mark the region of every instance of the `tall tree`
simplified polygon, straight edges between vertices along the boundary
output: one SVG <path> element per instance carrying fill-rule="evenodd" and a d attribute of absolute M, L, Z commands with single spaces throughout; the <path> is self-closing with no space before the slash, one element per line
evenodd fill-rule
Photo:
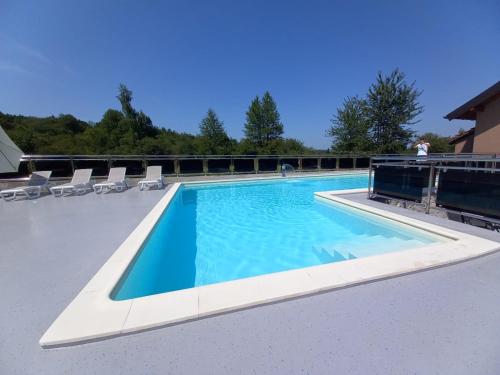
<path fill-rule="evenodd" d="M 367 103 L 367 115 L 369 119 L 371 128 L 375 151 L 381 153 L 395 153 L 403 151 L 411 140 L 414 131 L 407 128 L 407 125 L 412 125 L 420 122 L 416 118 L 423 112 L 423 108 L 417 101 L 422 92 L 415 88 L 415 82 L 409 84 L 405 82 L 405 74 L 396 69 L 386 77 L 379 72 L 376 82 L 369 88 L 366 101 Z"/>
<path fill-rule="evenodd" d="M 345 100 L 341 108 L 338 108 L 336 113 L 331 121 L 332 125 L 326 134 L 333 138 L 332 146 L 332 150 L 336 152 L 348 153 L 355 152 L 364 152 L 371 151 L 373 145 L 369 136 L 370 123 L 366 114 L 367 110 L 365 101 L 356 97 L 352 97 Z"/>
<path fill-rule="evenodd" d="M 262 121 L 263 137 L 266 143 L 275 140 L 281 139 L 283 132 L 283 125 L 280 121 L 280 117 L 275 101 L 267 90 L 263 96 L 261 103 L 261 115 Z"/>
<path fill-rule="evenodd" d="M 230 152 L 229 148 L 230 140 L 224 128 L 223 123 L 212 109 L 209 109 L 205 118 L 200 122 L 200 130 L 202 141 L 202 145 L 203 153 L 210 154 L 225 154 Z"/>
<path fill-rule="evenodd" d="M 142 110 L 138 111 L 132 106 L 133 93 L 123 84 L 119 84 L 119 93 L 116 98 L 121 102 L 122 112 L 125 117 L 125 119 L 131 129 L 135 134 L 135 138 L 141 139 L 145 137 L 151 137 L 158 134 L 158 129 L 154 127 L 151 120 Z"/>
<path fill-rule="evenodd" d="M 137 114 L 133 122 L 133 128 L 138 138 L 150 137 L 158 134 L 158 129 L 154 126 L 150 117 L 145 114 L 141 109 Z"/>
<path fill-rule="evenodd" d="M 119 93 L 117 97 L 117 98 L 121 104 L 123 114 L 124 114 L 126 118 L 136 119 L 137 114 L 135 110 L 132 106 L 132 91 L 127 88 L 124 84 L 120 84 L 119 87 Z"/>
<path fill-rule="evenodd" d="M 283 125 L 280 121 L 280 116 L 276 104 L 269 92 L 265 92 L 261 101 L 257 95 L 253 100 L 246 114 L 245 133 L 246 139 L 258 149 L 256 150 L 267 146 L 270 142 L 282 139 L 283 129 Z"/>
<path fill-rule="evenodd" d="M 244 126 L 244 131 L 246 139 L 252 144 L 258 147 L 264 146 L 264 139 L 262 125 L 262 113 L 261 102 L 258 96 L 256 96 L 251 103 L 248 110 L 246 114 L 246 122 Z"/>

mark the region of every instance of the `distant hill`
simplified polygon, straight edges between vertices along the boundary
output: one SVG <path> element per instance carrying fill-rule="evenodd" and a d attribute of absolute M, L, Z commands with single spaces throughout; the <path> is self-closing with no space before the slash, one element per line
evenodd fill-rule
<path fill-rule="evenodd" d="M 14 115 L 5 114 L 0 112 L 0 124 L 15 143 L 27 154 L 51 154 L 74 153 L 78 151 L 76 146 L 78 142 L 77 139 L 89 128 L 89 124 L 83 121 L 77 119 L 71 115 L 61 115 L 57 117 L 52 116 L 43 118 L 30 116 Z"/>
<path fill-rule="evenodd" d="M 223 154 L 305 154 L 316 153 L 313 149 L 305 147 L 303 143 L 294 139 L 282 138 L 283 126 L 279 121 L 279 115 L 269 93 L 264 94 L 268 100 L 267 107 L 263 106 L 254 118 L 257 122 L 255 126 L 266 138 L 264 143 L 260 138 L 258 142 L 245 138 L 239 142 L 226 134 L 222 123 L 217 117 L 214 111 L 210 109 L 200 125 L 200 135 L 181 133 L 155 126 L 150 118 L 141 110 L 136 110 L 132 105 L 132 92 L 125 85 L 120 84 L 117 98 L 121 105 L 122 110 L 108 109 L 100 121 L 94 124 L 80 120 L 69 114 L 62 114 L 58 116 L 40 117 L 4 114 L 0 111 L 0 125 L 25 154 L 82 155 L 106 154 L 123 155 L 169 155 L 173 154 L 198 155 L 218 153 Z M 262 120 L 269 120 L 270 113 L 275 116 L 275 122 L 271 124 L 280 129 L 279 135 L 271 138 L 268 133 L 264 134 Z"/>
<path fill-rule="evenodd" d="M 0 112 L 0 124 L 15 143 L 27 154 L 50 154 L 57 155 L 94 154 L 143 154 L 158 155 L 183 154 L 187 155 L 204 154 L 206 149 L 203 137 L 187 133 L 183 133 L 154 126 L 146 115 L 133 119 L 127 118 L 119 111 L 111 109 L 106 112 L 98 123 L 90 123 L 79 119 L 69 114 L 62 114 L 58 116 L 40 117 L 7 114 Z M 247 142 L 231 139 L 223 154 L 255 154 L 259 153 L 284 154 L 311 154 L 317 151 L 306 147 L 299 141 L 292 139 L 284 139 L 277 142 L 268 149 L 262 150 L 255 150 Z"/>

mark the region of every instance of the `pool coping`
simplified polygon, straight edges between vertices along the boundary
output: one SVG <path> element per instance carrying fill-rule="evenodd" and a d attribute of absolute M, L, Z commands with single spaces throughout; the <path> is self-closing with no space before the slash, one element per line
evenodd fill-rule
<path fill-rule="evenodd" d="M 45 348 L 77 344 L 137 332 L 226 312 L 335 289 L 447 265 L 470 259 L 500 250 L 500 243 L 459 232 L 345 199 L 338 195 L 366 191 L 366 189 L 355 189 L 314 193 L 317 198 L 326 202 L 370 213 L 451 239 L 450 241 L 398 252 L 385 254 L 258 276 L 215 284 L 121 301 L 113 301 L 109 297 L 113 289 L 181 185 L 224 182 L 229 183 L 269 179 L 282 179 L 282 176 L 231 180 L 192 181 L 174 184 L 51 325 L 39 341 L 40 345 Z M 337 174 L 328 176 L 352 175 L 361 173 Z"/>

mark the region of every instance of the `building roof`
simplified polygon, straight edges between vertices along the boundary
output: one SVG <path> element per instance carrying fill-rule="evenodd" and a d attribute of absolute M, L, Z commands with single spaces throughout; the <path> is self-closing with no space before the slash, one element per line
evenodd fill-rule
<path fill-rule="evenodd" d="M 456 119 L 471 120 L 475 120 L 478 111 L 482 111 L 485 105 L 489 102 L 497 98 L 500 98 L 500 80 L 493 85 L 478 95 L 456 109 L 445 116 L 444 118 L 450 120 Z"/>
<path fill-rule="evenodd" d="M 469 136 L 473 136 L 474 134 L 475 129 L 474 127 L 466 131 L 463 131 L 451 137 L 448 142 L 451 145 L 455 144 L 462 140 L 462 139 L 467 137 Z"/>

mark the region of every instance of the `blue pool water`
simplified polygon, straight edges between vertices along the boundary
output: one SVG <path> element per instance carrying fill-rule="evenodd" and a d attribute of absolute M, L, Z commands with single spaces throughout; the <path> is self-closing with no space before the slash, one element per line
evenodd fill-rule
<path fill-rule="evenodd" d="M 422 231 L 416 231 L 369 214 L 365 214 L 314 198 L 313 192 L 367 187 L 367 175 L 268 180 L 264 182 L 217 183 L 206 185 L 182 185 L 162 216 L 138 255 L 111 295 L 114 300 L 122 300 L 270 273 L 306 267 L 417 247 L 437 241 L 434 237 Z"/>

